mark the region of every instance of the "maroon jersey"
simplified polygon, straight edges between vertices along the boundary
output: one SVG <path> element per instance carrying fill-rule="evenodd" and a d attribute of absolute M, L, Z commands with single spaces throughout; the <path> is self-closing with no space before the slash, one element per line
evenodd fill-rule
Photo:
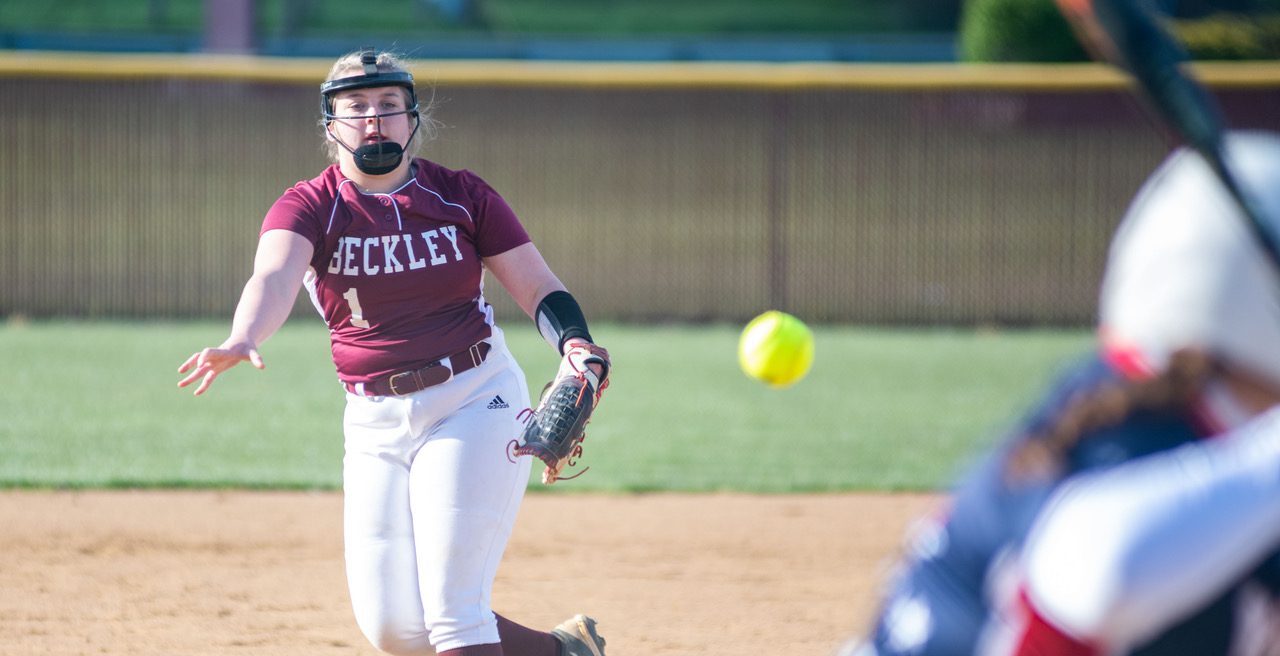
<path fill-rule="evenodd" d="M 425 364 L 461 350 L 491 335 L 492 310 L 482 295 L 482 258 L 497 255 L 531 240 L 507 203 L 486 183 L 468 170 L 454 171 L 420 158 L 414 160 L 414 177 L 391 193 L 363 193 L 333 165 L 312 180 L 300 182 L 285 192 L 268 211 L 260 232 L 281 228 L 303 235 L 315 246 L 305 283 L 330 332 L 333 358 L 341 381 L 356 384 Z"/>

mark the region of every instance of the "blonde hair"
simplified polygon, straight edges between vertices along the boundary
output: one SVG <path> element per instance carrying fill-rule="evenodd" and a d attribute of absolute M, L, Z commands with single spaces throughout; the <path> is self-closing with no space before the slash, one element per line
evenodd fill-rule
<path fill-rule="evenodd" d="M 435 139 L 440 123 L 432 116 L 435 105 L 434 94 L 424 102 L 420 97 L 418 110 L 419 122 L 418 130 L 407 149 L 406 156 L 411 157 L 417 154 L 424 142 Z M 324 81 L 326 82 L 343 77 L 359 74 L 363 69 L 361 61 L 362 51 L 357 50 L 343 55 L 335 61 Z M 376 65 L 379 72 L 410 72 L 405 59 L 391 52 L 379 52 L 376 59 Z M 340 147 L 329 135 L 325 118 L 322 114 L 318 122 L 323 137 L 322 144 L 326 154 L 331 161 L 337 162 L 341 151 Z M 406 92 L 406 104 L 410 100 Z"/>

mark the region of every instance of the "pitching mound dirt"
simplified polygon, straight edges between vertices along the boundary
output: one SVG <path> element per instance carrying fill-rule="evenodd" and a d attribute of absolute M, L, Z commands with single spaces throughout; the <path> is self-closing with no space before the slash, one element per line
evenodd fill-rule
<path fill-rule="evenodd" d="M 908 522 L 931 508 L 936 499 L 927 495 L 830 495 L 826 496 L 662 495 L 532 495 L 527 498 L 493 592 L 495 609 L 514 620 L 545 630 L 577 611 L 595 615 L 611 656 L 731 655 L 759 653 L 823 656 L 863 626 L 874 605 L 874 595 Z M 20 492 L 0 494 L 0 654 L 86 654 L 113 656 L 245 654 L 315 656 L 378 654 L 364 641 L 351 616 L 343 569 L 339 493 L 189 492 Z"/>

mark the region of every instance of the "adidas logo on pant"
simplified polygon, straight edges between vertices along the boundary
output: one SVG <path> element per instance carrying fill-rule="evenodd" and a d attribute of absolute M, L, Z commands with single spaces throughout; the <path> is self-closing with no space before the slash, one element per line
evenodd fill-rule
<path fill-rule="evenodd" d="M 486 407 L 489 409 L 505 409 L 510 407 L 500 396 L 495 396 L 489 403 Z"/>

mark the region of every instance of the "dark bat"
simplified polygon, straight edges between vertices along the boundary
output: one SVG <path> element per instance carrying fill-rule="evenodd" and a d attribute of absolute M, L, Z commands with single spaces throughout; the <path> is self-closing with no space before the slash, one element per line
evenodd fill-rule
<path fill-rule="evenodd" d="M 1222 145 L 1225 122 L 1217 103 L 1204 87 L 1182 70 L 1188 55 L 1158 23 L 1152 13 L 1133 0 L 1055 0 L 1087 49 L 1096 57 L 1120 67 L 1134 78 L 1151 108 L 1163 122 L 1206 159 L 1222 183 L 1244 212 L 1252 231 L 1274 263 L 1280 267 L 1280 244 L 1264 219 L 1260 206 L 1239 183 L 1224 158 Z"/>

